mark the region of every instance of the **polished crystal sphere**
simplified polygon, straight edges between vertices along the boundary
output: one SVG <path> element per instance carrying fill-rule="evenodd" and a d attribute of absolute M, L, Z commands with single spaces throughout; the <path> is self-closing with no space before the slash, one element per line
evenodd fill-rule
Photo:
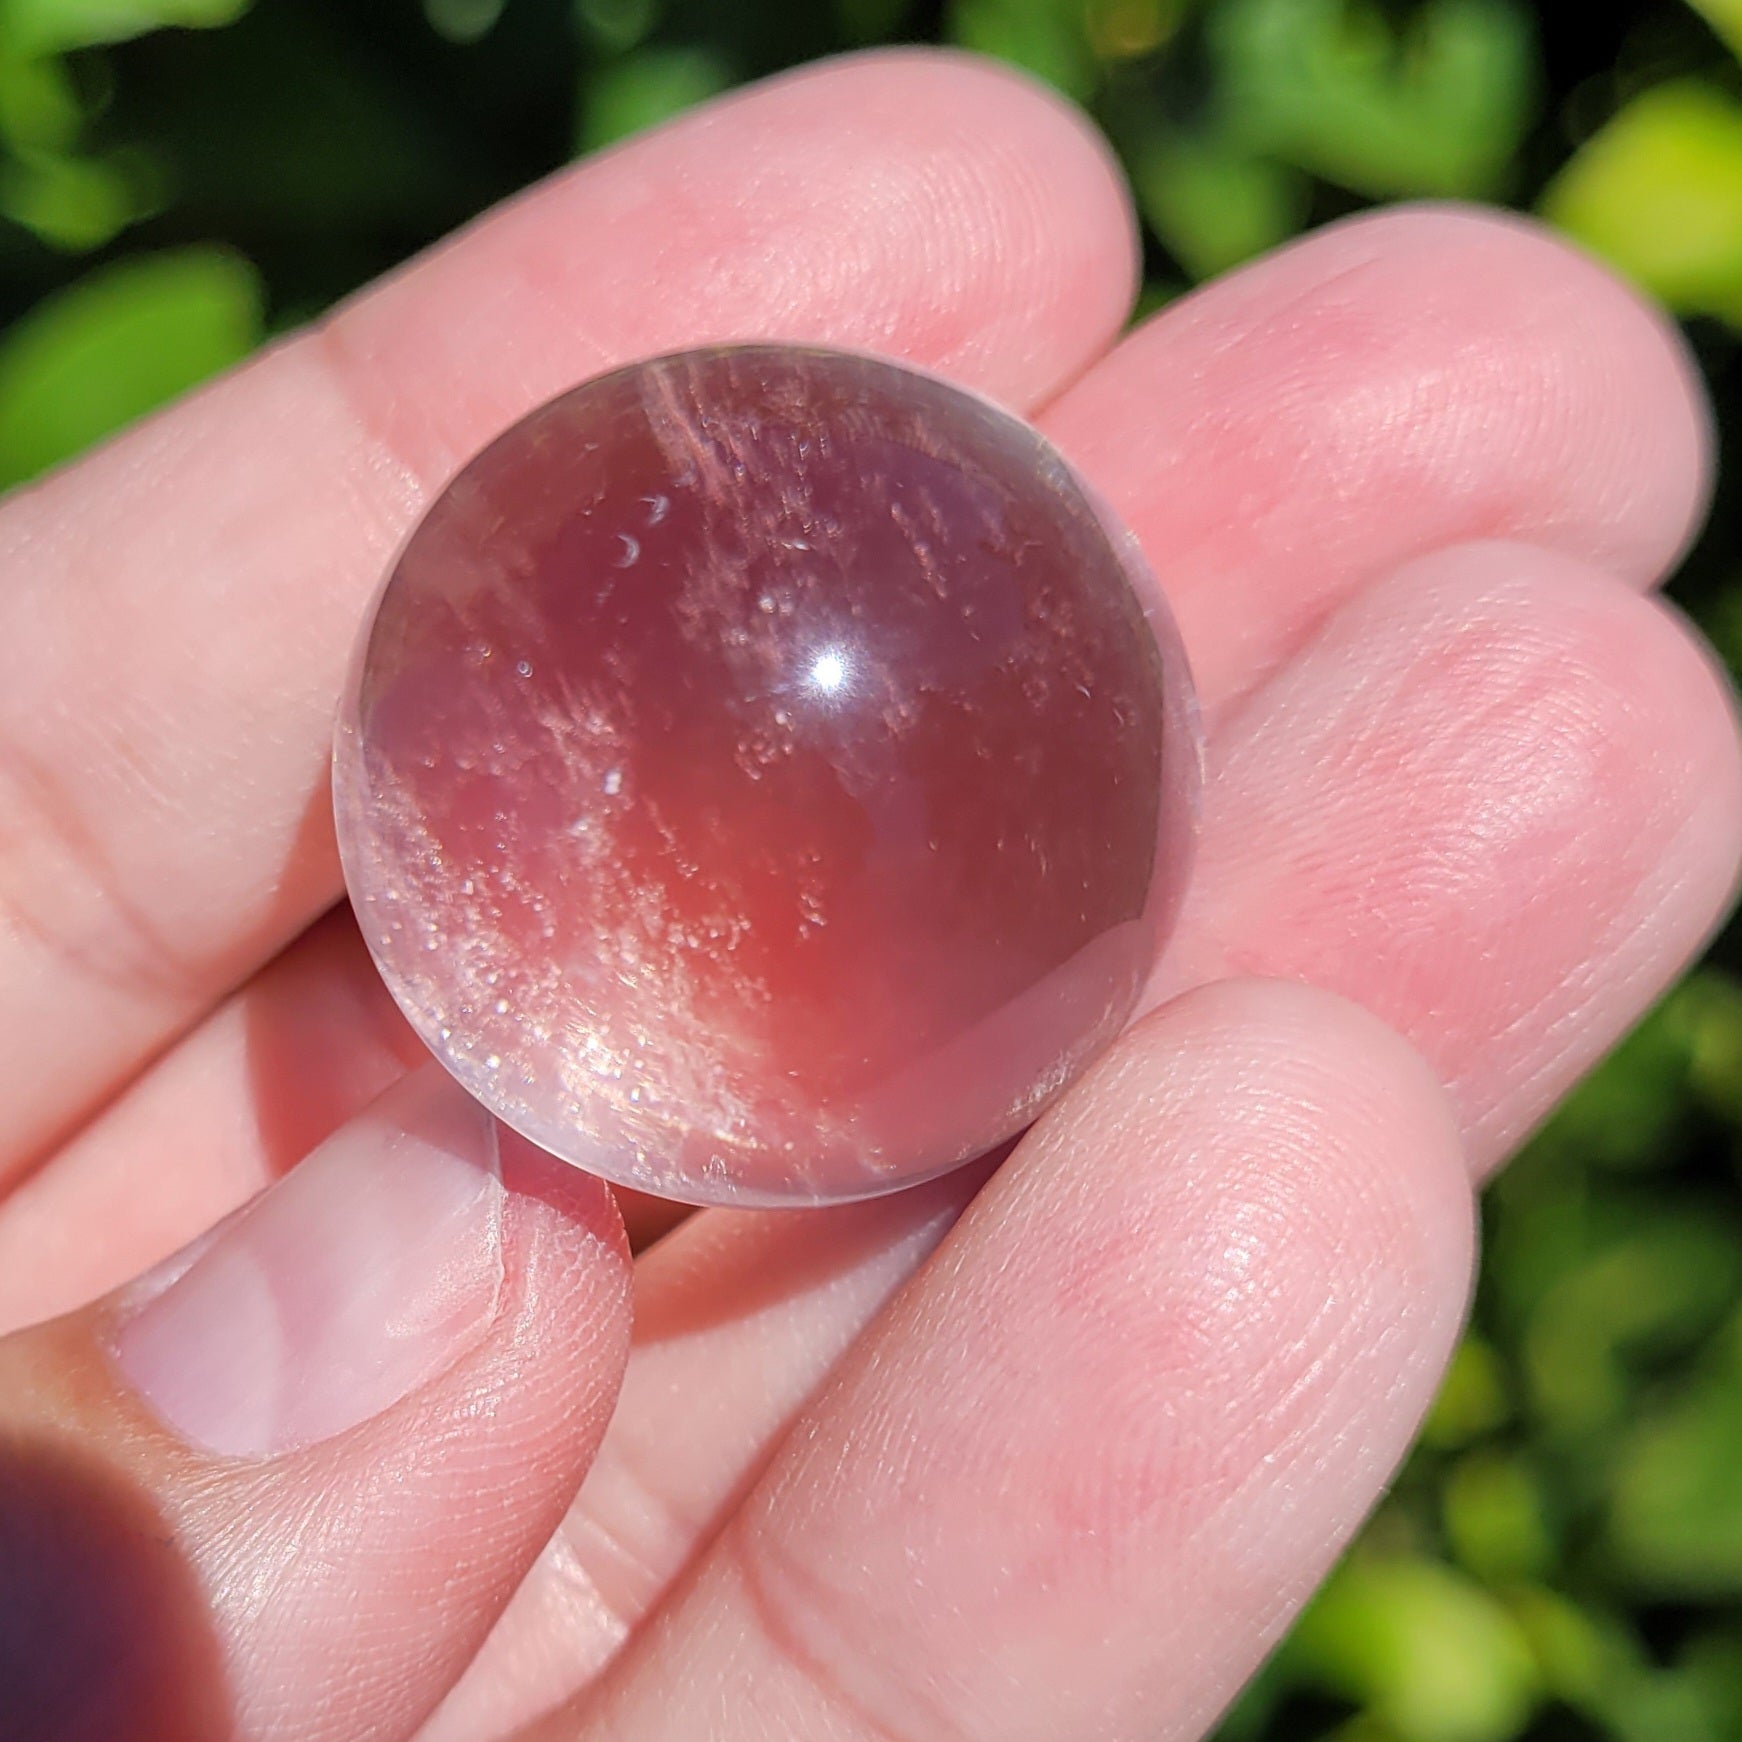
<path fill-rule="evenodd" d="M 739 346 L 669 356 L 604 375 L 537 410 L 477 456 L 434 503 L 393 564 L 354 666 L 334 760 L 339 843 L 355 914 L 387 984 L 423 1040 L 477 1099 L 536 1144 L 609 1179 L 688 1201 L 763 1204 L 839 1201 L 883 1192 L 947 1170 L 1017 1132 L 1109 1042 L 1130 1014 L 1179 899 L 1195 811 L 1197 748 L 1190 688 L 1166 612 L 1135 551 L 1042 437 L 989 403 L 923 374 L 870 358 L 789 346 Z"/>

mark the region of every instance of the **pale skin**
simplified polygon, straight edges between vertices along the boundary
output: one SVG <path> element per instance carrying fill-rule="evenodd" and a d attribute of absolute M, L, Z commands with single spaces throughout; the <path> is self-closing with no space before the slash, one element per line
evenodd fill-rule
<path fill-rule="evenodd" d="M 1075 1742 L 1198 1737 L 1250 1673 L 1370 1507 L 1432 1396 L 1471 1283 L 1471 1192 L 1690 958 L 1728 905 L 1742 832 L 1742 786 L 1729 693 L 1688 625 L 1651 595 L 1698 524 L 1710 468 L 1705 412 L 1671 329 L 1598 268 L 1527 225 L 1462 210 L 1401 211 L 1321 233 L 1122 334 L 1134 286 L 1133 222 L 1107 155 L 1077 118 L 1007 74 L 955 58 L 888 54 L 814 69 L 738 97 L 556 178 L 248 367 L 0 507 L 0 1263 L 0 1674 L 35 1669 L 6 1637 L 45 1596 L 119 1603 L 123 1638 L 57 1693 L 0 1684 L 0 1737 L 61 1742 L 105 1675 L 140 1740 L 563 1742 Z M 308 1227 L 369 1197 L 362 1109 L 419 1059 L 341 917 L 324 764 L 342 668 L 384 561 L 457 464 L 524 410 L 609 364 L 707 339 L 827 341 L 911 358 L 1034 416 L 1139 535 L 1176 608 L 1209 726 L 1202 854 L 1185 915 L 1132 1028 L 999 1168 L 845 1211 L 697 1214 L 635 1259 L 605 1190 L 534 1156 L 506 1158 L 486 1305 L 402 1396 L 286 1449 L 213 1449 L 135 1380 L 125 1285 L 326 1145 L 298 1180 Z M 152 1520 L 88 1542 L 71 1574 L 18 1520 L 63 1473 Z M 279 1299 L 278 1360 L 330 1303 Z M 319 1368 L 290 1373 L 310 1420 L 331 1421 Z M 142 1614 L 173 1636 L 125 1665 Z M 671 1216 L 630 1200 L 638 1244 Z M 179 1396 L 171 1343 L 150 1369 Z M 247 1242 L 258 1208 L 214 1238 Z"/>

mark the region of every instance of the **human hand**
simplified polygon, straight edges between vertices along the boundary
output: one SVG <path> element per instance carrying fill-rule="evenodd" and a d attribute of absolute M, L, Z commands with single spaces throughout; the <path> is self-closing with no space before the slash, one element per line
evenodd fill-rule
<path fill-rule="evenodd" d="M 1704 418 L 1675 340 L 1598 269 L 1518 223 L 1451 210 L 1398 212 L 1319 234 L 1115 340 L 1132 289 L 1131 225 L 1108 163 L 1077 122 L 1023 84 L 962 59 L 893 54 L 816 69 L 715 107 L 555 180 L 301 337 L 0 509 L 0 1094 L 0 1315 L 20 1330 L 0 1344 L 0 1739 L 206 1742 L 548 1739 L 1054 1739 L 1195 1736 L 1243 1681 L 1355 1526 L 1406 1445 L 1457 1330 L 1470 1270 L 1469 1176 L 1491 1168 L 1687 959 L 1729 898 L 1742 822 L 1736 741 L 1724 685 L 1684 624 L 1645 594 L 1687 538 L 1705 492 Z M 488 1127 L 418 1055 L 334 902 L 325 759 L 342 669 L 375 580 L 419 508 L 473 449 L 534 404 L 615 361 L 703 340 L 812 339 L 905 355 L 1034 414 L 1141 538 L 1181 620 L 1210 723 L 1202 848 L 1187 912 L 1133 1028 L 974 1195 L 984 1169 L 846 1210 L 697 1214 L 634 1267 L 605 1189 Z M 308 1164 L 141 1287 L 123 1281 L 199 1234 L 313 1148 Z"/>

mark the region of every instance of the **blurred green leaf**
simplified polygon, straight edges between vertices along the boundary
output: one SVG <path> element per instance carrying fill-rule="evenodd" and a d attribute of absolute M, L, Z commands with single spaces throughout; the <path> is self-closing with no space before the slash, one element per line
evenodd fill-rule
<path fill-rule="evenodd" d="M 1706 1737 L 1693 1732 L 1682 1732 L 1693 1742 L 1732 1742 L 1742 1735 L 1742 1640 L 1733 1633 L 1706 1632 L 1693 1638 L 1682 1652 L 1675 1672 L 1698 1691 L 1697 1703 Z"/>
<path fill-rule="evenodd" d="M 1742 1649 L 1734 1638 L 1706 1633 L 1691 1640 L 1677 1662 L 1665 1670 L 1643 1665 L 1611 1678 L 1612 1685 L 1600 1707 L 1606 1730 L 1620 1742 L 1735 1742 L 1742 1733 Z"/>
<path fill-rule="evenodd" d="M 1224 0 L 1209 12 L 1209 34 L 1220 74 L 1218 101 L 1228 131 L 1253 154 L 1273 156 L 1367 196 L 1489 196 L 1503 184 L 1533 110 L 1534 60 L 1528 14 L 1510 0 L 1433 0 L 1415 15 L 1401 40 L 1378 8 L 1345 0 Z"/>
<path fill-rule="evenodd" d="M 625 59 L 601 66 L 585 89 L 581 109 L 578 143 L 582 151 L 594 150 L 655 125 L 719 93 L 732 82 L 730 70 L 721 56 L 705 48 L 641 49 Z"/>
<path fill-rule="evenodd" d="M 204 247 L 128 259 L 99 270 L 49 299 L 9 330 L 0 344 L 0 484 L 10 485 L 66 458 L 247 354 L 260 338 L 262 290 L 252 265 L 230 250 Z"/>
<path fill-rule="evenodd" d="M 1087 34 L 1085 9 L 1082 0 L 952 0 L 946 14 L 948 35 L 957 44 L 1017 65 L 1079 100 L 1085 100 L 1094 89 L 1098 72 Z"/>
<path fill-rule="evenodd" d="M 1172 39 L 1194 4 L 1194 0 L 1085 0 L 1085 32 L 1092 51 L 1101 61 L 1116 62 L 1154 54 Z"/>
<path fill-rule="evenodd" d="M 1728 580 L 1716 597 L 1704 601 L 1699 624 L 1715 647 L 1724 664 L 1732 674 L 1742 673 L 1742 572 Z"/>
<path fill-rule="evenodd" d="M 1688 1081 L 1693 1093 L 1711 1110 L 1735 1125 L 1742 1125 L 1742 984 L 1712 967 L 1692 975 L 1674 995 L 1673 1008 L 1680 1014 L 1687 1033 L 1689 1052 Z"/>
<path fill-rule="evenodd" d="M 492 185 L 494 137 L 453 114 L 468 97 L 463 81 L 437 108 L 407 90 L 402 70 L 382 56 L 361 53 L 341 22 L 345 8 L 262 6 L 233 29 L 188 37 L 190 70 L 173 82 L 161 75 L 151 94 L 151 113 L 168 132 L 166 149 L 181 218 L 173 233 L 220 234 L 275 248 L 280 291 L 287 274 L 299 279 L 301 263 L 329 248 L 356 273 L 367 269 L 345 246 L 356 237 L 416 238 L 454 212 L 453 200 L 483 204 Z M 486 44 L 455 52 L 432 44 L 421 14 L 410 11 L 406 30 L 438 64 L 491 52 Z M 574 102 L 573 77 L 563 68 L 549 82 L 566 107 Z M 554 166 L 569 120 L 549 121 L 549 165 Z M 170 64 L 161 41 L 148 51 L 154 64 Z"/>
<path fill-rule="evenodd" d="M 625 52 L 643 42 L 659 22 L 663 8 L 660 0 L 576 0 L 576 17 L 585 35 L 614 52 Z"/>
<path fill-rule="evenodd" d="M 833 9 L 843 30 L 852 42 L 871 43 L 899 34 L 913 12 L 917 0 L 833 0 Z"/>
<path fill-rule="evenodd" d="M 1212 137 L 1158 137 L 1133 158 L 1132 175 L 1141 211 L 1155 232 L 1196 281 L 1209 278 L 1275 246 L 1297 232 L 1305 218 L 1311 190 L 1304 177 L 1282 165 L 1244 154 Z"/>
<path fill-rule="evenodd" d="M 1539 1480 L 1520 1455 L 1493 1450 L 1478 1450 L 1455 1461 L 1444 1481 L 1441 1499 L 1445 1533 L 1456 1559 L 1475 1576 L 1491 1582 L 1538 1577 L 1550 1572 L 1555 1562 L 1557 1545 Z"/>
<path fill-rule="evenodd" d="M 1505 1594 L 1506 1607 L 1518 1625 L 1538 1666 L 1545 1692 L 1564 1703 L 1589 1710 L 1602 1710 L 1612 1702 L 1618 1684 L 1637 1675 L 1643 1665 L 1639 1644 L 1610 1617 L 1590 1613 L 1557 1591 L 1537 1584 L 1509 1587 Z"/>
<path fill-rule="evenodd" d="M 1719 1321 L 1742 1282 L 1742 1239 L 1728 1218 L 1692 1208 L 1654 1206 L 1649 1216 L 1635 1219 L 1627 1231 L 1602 1243 L 1546 1293 L 1524 1332 L 1523 1356 L 1537 1410 L 1560 1432 L 1590 1432 L 1626 1414 L 1632 1385 L 1627 1361 L 1687 1347 Z"/>
<path fill-rule="evenodd" d="M 1267 1734 L 1277 1707 L 1288 1686 L 1287 1667 L 1272 1656 L 1249 1681 L 1226 1713 L 1217 1732 L 1218 1742 L 1253 1742 Z"/>
<path fill-rule="evenodd" d="M 101 44 L 118 42 L 168 26 L 213 27 L 229 24 L 246 12 L 251 0 L 0 0 L 0 40 L 13 50 L 28 55 L 50 55 Z"/>
<path fill-rule="evenodd" d="M 1680 312 L 1716 314 L 1742 321 L 1742 107 L 1722 91 L 1697 81 L 1680 81 L 1656 87 L 1633 100 L 1581 148 L 1546 191 L 1542 203 L 1543 215 Z"/>
<path fill-rule="evenodd" d="M 92 154 L 80 149 L 89 116 L 65 64 L 56 58 L 21 55 L 7 37 L 0 34 L 0 136 L 8 150 L 0 156 L 0 212 L 55 250 L 79 254 L 102 246 L 156 207 L 161 177 L 151 172 L 147 155 L 135 149 Z"/>
<path fill-rule="evenodd" d="M 106 244 L 149 209 L 150 200 L 124 161 L 31 154 L 0 163 L 0 211 L 55 249 L 83 253 Z"/>
<path fill-rule="evenodd" d="M 86 118 L 65 65 L 60 60 L 24 58 L 0 50 L 0 132 L 11 146 L 28 150 L 64 152 L 76 146 Z"/>
<path fill-rule="evenodd" d="M 1470 1580 L 1444 1566 L 1422 1559 L 1380 1559 L 1357 1554 L 1340 1567 L 1307 1611 L 1285 1651 L 1288 1666 L 1311 1683 L 1355 1701 L 1405 1742 L 1503 1742 L 1517 1734 L 1540 1696 L 1540 1676 L 1526 1637 L 1507 1609 Z"/>
<path fill-rule="evenodd" d="M 1630 1579 L 1657 1596 L 1692 1598 L 1742 1594 L 1742 1370 L 1731 1368 L 1708 1374 L 1676 1402 L 1636 1423 L 1618 1460 L 1609 1516 L 1609 1546 Z"/>
<path fill-rule="evenodd" d="M 433 29 L 450 41 L 463 44 L 479 41 L 495 27 L 503 12 L 505 0 L 424 0 L 425 15 Z"/>
<path fill-rule="evenodd" d="M 1689 4 L 1706 19 L 1713 29 L 1729 46 L 1733 52 L 1742 53 L 1742 0 L 1688 0 Z"/>
<path fill-rule="evenodd" d="M 1421 1433 L 1423 1443 L 1438 1448 L 1460 1447 L 1500 1426 L 1512 1413 L 1501 1363 L 1491 1345 L 1479 1333 L 1468 1332 L 1455 1352 Z"/>
<path fill-rule="evenodd" d="M 1724 1094 L 1717 1081 L 1742 1052 L 1742 991 L 1714 973 L 1684 982 L 1657 1005 L 1554 1115 L 1538 1139 L 1539 1146 L 1567 1153 L 1579 1162 L 1613 1170 L 1638 1171 L 1674 1162 L 1677 1138 L 1690 1109 L 1690 1088 L 1697 1074 L 1711 1079 L 1714 1094 Z"/>
<path fill-rule="evenodd" d="M 1557 1112 L 1544 1136 L 1544 1143 L 1567 1147 L 1581 1165 L 1617 1172 L 1638 1172 L 1675 1158 L 1673 1139 L 1687 1112 L 1693 1046 L 1684 1009 L 1677 1003 L 1653 1011 L 1590 1076 L 1573 1099 Z"/>
<path fill-rule="evenodd" d="M 1188 293 L 1191 287 L 1168 279 L 1153 278 L 1146 281 L 1139 291 L 1132 317 L 1134 322 L 1139 324 Z"/>

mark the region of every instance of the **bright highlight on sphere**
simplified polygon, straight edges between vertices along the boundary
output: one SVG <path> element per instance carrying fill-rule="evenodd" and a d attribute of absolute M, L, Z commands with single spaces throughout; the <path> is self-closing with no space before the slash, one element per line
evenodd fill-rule
<path fill-rule="evenodd" d="M 842 687 L 846 678 L 846 662 L 839 653 L 832 650 L 820 655 L 811 668 L 811 680 L 816 689 L 826 694 L 832 694 Z"/>

